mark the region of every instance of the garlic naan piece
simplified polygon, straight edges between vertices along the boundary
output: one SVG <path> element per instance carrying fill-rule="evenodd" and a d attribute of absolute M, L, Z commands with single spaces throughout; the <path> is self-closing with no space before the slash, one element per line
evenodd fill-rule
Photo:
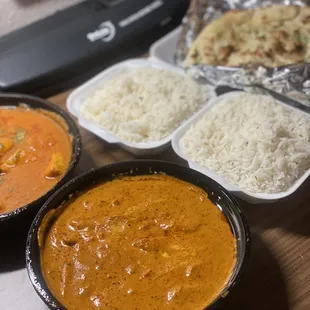
<path fill-rule="evenodd" d="M 255 65 L 262 65 L 268 67 L 275 67 L 302 62 L 310 62 L 310 7 L 302 7 L 291 5 L 275 5 L 262 8 L 236 11 L 238 10 L 233 10 L 226 13 L 206 26 L 197 38 L 190 50 L 186 58 L 184 65 L 189 66 L 193 64 L 206 64 L 216 66 L 232 66 Z"/>

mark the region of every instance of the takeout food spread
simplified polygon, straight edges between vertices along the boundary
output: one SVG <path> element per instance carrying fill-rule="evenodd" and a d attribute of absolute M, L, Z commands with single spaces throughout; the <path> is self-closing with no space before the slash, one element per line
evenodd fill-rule
<path fill-rule="evenodd" d="M 72 197 L 59 208 L 48 212 L 40 226 L 39 235 L 41 251 L 41 266 L 45 280 L 50 290 L 62 305 L 69 309 L 117 308 L 122 310 L 124 303 L 128 304 L 130 309 L 203 309 L 214 301 L 221 293 L 231 276 L 236 262 L 236 241 L 226 217 L 208 198 L 207 193 L 197 186 L 163 174 L 119 177 L 111 181 L 99 184 Z"/>
<path fill-rule="evenodd" d="M 286 197 L 294 192 L 310 174 L 310 116 L 267 96 L 242 92 L 216 97 L 214 88 L 192 78 L 184 68 L 178 68 L 173 60 L 176 51 L 170 48 L 176 44 L 180 31 L 175 31 L 152 47 L 152 57 L 145 59 L 133 59 L 114 65 L 81 86 L 70 95 L 67 102 L 68 110 L 77 118 L 80 125 L 107 142 L 117 144 L 136 155 L 154 155 L 160 153 L 172 142 L 173 150 L 195 170 L 179 166 L 170 168 L 168 163 L 156 163 L 159 174 L 150 167 L 155 163 L 121 163 L 93 171 L 69 182 L 51 196 L 38 214 L 29 233 L 26 254 L 28 271 L 32 282 L 42 299 L 50 308 L 85 309 L 123 308 L 126 303 L 128 309 L 205 309 L 225 296 L 238 278 L 249 247 L 247 226 L 238 204 L 223 188 L 246 200 L 257 202 L 269 202 Z M 281 65 L 310 62 L 310 8 L 293 5 L 275 5 L 241 10 L 229 11 L 208 23 L 189 50 L 185 64 L 189 66 L 194 65 L 226 66 L 261 65 L 275 68 Z M 46 193 L 65 176 L 73 154 L 70 134 L 58 116 L 43 110 L 34 110 L 28 107 L 0 108 L 0 214 L 21 207 Z M 102 178 L 106 168 L 109 172 L 107 178 Z M 143 166 L 143 173 L 138 173 L 139 165 Z M 126 176 L 122 170 L 126 166 Z"/>
<path fill-rule="evenodd" d="M 0 107 L 0 213 L 6 213 L 28 204 L 37 199 L 53 187 L 62 178 L 68 167 L 71 159 L 72 147 L 72 142 L 65 121 L 58 115 L 52 112 L 41 109 L 32 109 L 26 106 L 13 107 Z"/>

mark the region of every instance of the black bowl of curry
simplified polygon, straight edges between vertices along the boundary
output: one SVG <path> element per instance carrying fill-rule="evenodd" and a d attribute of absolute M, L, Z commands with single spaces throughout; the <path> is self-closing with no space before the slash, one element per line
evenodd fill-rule
<path fill-rule="evenodd" d="M 35 289 L 49 309 L 210 309 L 219 305 L 220 301 L 227 295 L 239 279 L 250 250 L 250 232 L 242 211 L 234 198 L 223 188 L 213 180 L 189 168 L 161 161 L 138 160 L 109 165 L 89 172 L 70 181 L 49 198 L 37 215 L 29 232 L 26 247 L 26 265 L 29 277 Z"/>
<path fill-rule="evenodd" d="M 21 94 L 0 94 L 0 228 L 10 227 L 12 223 L 16 224 L 22 216 L 21 222 L 30 217 L 28 229 L 36 213 L 50 195 L 68 180 L 70 174 L 77 164 L 80 158 L 82 145 L 78 127 L 68 113 L 55 105 L 37 97 Z"/>

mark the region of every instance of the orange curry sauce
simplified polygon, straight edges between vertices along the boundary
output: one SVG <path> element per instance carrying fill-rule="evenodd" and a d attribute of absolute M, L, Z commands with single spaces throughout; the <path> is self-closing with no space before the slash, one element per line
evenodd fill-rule
<path fill-rule="evenodd" d="M 208 198 L 206 192 L 192 184 L 164 175 L 158 174 L 151 176 L 121 177 L 99 185 L 71 199 L 57 210 L 53 210 L 44 218 L 39 231 L 39 242 L 41 249 L 41 266 L 48 286 L 58 300 L 68 309 L 184 309 L 201 310 L 212 302 L 220 293 L 231 276 L 236 260 L 236 240 L 226 219 L 221 212 Z"/>
<path fill-rule="evenodd" d="M 63 119 L 55 114 L 44 110 L 34 110 L 24 107 L 16 108 L 0 108 L 0 214 L 8 212 L 23 206 L 37 199 L 48 191 L 60 180 L 67 169 L 71 158 L 71 139 L 65 126 Z"/>

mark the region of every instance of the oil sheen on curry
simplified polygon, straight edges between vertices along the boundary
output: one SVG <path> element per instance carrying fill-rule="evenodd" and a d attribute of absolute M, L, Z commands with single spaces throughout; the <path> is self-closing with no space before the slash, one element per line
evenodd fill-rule
<path fill-rule="evenodd" d="M 6 213 L 23 206 L 39 198 L 49 190 L 60 180 L 67 169 L 71 158 L 71 139 L 68 133 L 62 118 L 51 112 L 40 110 L 34 110 L 24 106 L 15 108 L 0 108 L 0 213 Z"/>
<path fill-rule="evenodd" d="M 163 174 L 145 176 L 121 177 L 98 185 L 87 191 L 72 198 L 57 210 L 50 211 L 44 219 L 39 230 L 39 242 L 41 250 L 41 266 L 46 283 L 54 295 L 62 305 L 69 309 L 202 309 L 210 304 L 221 292 L 231 275 L 235 265 L 236 249 L 236 241 L 228 223 L 222 213 L 208 198 L 206 192 L 191 184 Z"/>

